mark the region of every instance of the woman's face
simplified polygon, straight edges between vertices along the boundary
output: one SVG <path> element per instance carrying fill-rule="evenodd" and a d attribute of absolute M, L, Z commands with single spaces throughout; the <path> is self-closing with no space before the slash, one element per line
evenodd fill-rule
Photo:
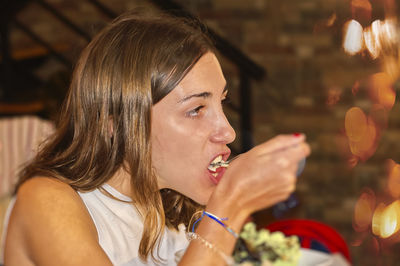
<path fill-rule="evenodd" d="M 169 188 L 179 192 L 201 204 L 206 204 L 215 187 L 223 176 L 225 171 L 221 168 L 217 175 L 208 170 L 210 163 L 221 154 L 224 161 L 230 156 L 230 150 L 226 145 L 235 139 L 235 133 L 228 121 L 223 111 L 222 104 L 227 92 L 225 88 L 226 83 L 218 61 L 214 54 L 208 53 L 201 57 L 180 83 L 166 96 L 152 108 L 152 161 L 157 173 L 160 188 Z"/>

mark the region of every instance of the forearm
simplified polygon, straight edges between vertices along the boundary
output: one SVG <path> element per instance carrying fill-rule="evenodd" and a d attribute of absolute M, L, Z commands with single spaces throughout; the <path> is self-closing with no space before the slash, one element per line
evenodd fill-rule
<path fill-rule="evenodd" d="M 226 263 L 223 257 L 220 253 L 230 256 L 232 253 L 237 239 L 219 223 L 205 215 L 201 220 L 195 232 L 203 240 L 197 239 L 193 239 L 190 243 L 188 248 L 179 265 L 225 265 Z M 236 232 L 240 232 L 241 229 L 245 221 L 249 214 L 245 210 L 241 209 L 233 199 L 228 199 L 222 195 L 213 195 L 210 199 L 209 203 L 206 208 L 206 211 L 222 218 L 227 218 L 229 219 L 223 222 Z M 213 247 L 208 246 L 207 242 L 211 244 Z"/>

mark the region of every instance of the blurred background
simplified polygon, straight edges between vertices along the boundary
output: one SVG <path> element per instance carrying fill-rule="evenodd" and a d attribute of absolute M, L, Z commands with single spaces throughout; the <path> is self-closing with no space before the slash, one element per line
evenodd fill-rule
<path fill-rule="evenodd" d="M 399 265 L 400 223 L 400 164 L 400 108 L 397 100 L 399 65 L 398 11 L 395 0 L 259 0 L 243 1 L 221 0 L 34 0 L 3 0 L 0 7 L 1 16 L 0 95 L 0 120 L 32 115 L 50 123 L 57 118 L 58 110 L 67 89 L 72 69 L 82 49 L 94 35 L 117 15 L 134 8 L 152 14 L 167 12 L 182 16 L 196 15 L 208 26 L 219 50 L 219 56 L 228 84 L 231 101 L 225 110 L 239 137 L 232 146 L 234 152 L 239 153 L 278 134 L 300 132 L 305 133 L 312 149 L 312 154 L 307 161 L 305 169 L 298 181 L 296 207 L 277 215 L 268 210 L 255 214 L 254 219 L 260 227 L 280 219 L 297 218 L 316 220 L 331 226 L 343 236 L 349 248 L 354 265 Z M 5 197 L 12 186 L 14 170 L 5 175 L 5 164 L 0 165 L 0 197 Z M 6 130 L 0 128 L 0 153 L 9 141 L 1 132 Z M 3 159 L 8 155 L 2 152 Z"/>

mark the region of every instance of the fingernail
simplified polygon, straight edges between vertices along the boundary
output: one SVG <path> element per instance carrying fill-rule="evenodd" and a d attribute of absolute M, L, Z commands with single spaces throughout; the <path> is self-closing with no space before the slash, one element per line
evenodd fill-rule
<path fill-rule="evenodd" d="M 293 133 L 293 136 L 297 137 L 301 136 L 301 133 L 295 132 L 297 133 Z"/>

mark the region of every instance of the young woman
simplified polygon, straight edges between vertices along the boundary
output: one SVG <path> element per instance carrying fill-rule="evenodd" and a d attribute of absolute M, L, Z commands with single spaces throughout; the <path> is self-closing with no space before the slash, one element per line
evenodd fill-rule
<path fill-rule="evenodd" d="M 98 34 L 83 52 L 76 66 L 69 91 L 56 132 L 45 144 L 37 156 L 24 170 L 17 187 L 15 201 L 9 218 L 5 249 L 5 265 L 174 265 L 225 265 L 235 245 L 235 235 L 251 213 L 273 205 L 286 199 L 295 188 L 297 162 L 309 154 L 309 148 L 303 135 L 281 135 L 241 155 L 228 166 L 222 163 L 231 155 L 227 145 L 235 139 L 235 133 L 224 115 L 222 104 L 227 94 L 226 82 L 210 41 L 195 23 L 168 17 L 145 17 L 130 13 L 120 17 Z M 188 240 L 184 232 L 199 209 L 205 211 Z"/>

